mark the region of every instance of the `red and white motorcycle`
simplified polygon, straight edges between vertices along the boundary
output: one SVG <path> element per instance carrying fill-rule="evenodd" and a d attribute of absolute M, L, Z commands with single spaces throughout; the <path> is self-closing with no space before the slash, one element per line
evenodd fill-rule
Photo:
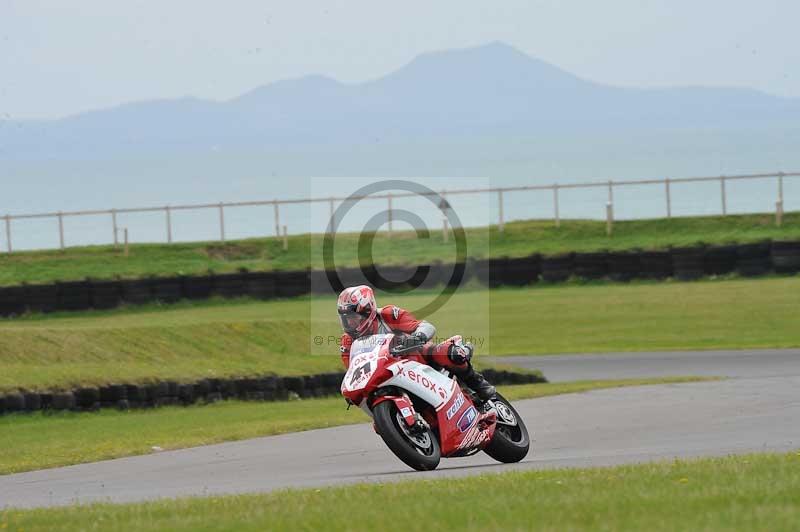
<path fill-rule="evenodd" d="M 390 334 L 380 334 L 357 339 L 351 346 L 349 367 L 341 386 L 341 392 L 350 404 L 357 405 L 373 418 L 375 429 L 392 452 L 405 463 L 416 470 L 433 470 L 438 466 L 441 457 L 458 457 L 472 455 L 482 450 L 496 460 L 507 463 L 518 462 L 528 454 L 530 443 L 528 432 L 522 419 L 511 404 L 498 393 L 494 399 L 482 403 L 467 387 L 463 388 L 445 369 L 437 370 L 426 363 L 418 345 L 403 345 L 403 338 Z"/>

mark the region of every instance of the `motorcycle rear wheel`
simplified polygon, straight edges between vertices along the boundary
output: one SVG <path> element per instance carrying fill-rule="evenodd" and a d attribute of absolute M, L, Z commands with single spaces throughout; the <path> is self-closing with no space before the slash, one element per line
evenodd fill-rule
<path fill-rule="evenodd" d="M 439 465 L 441 455 L 440 447 L 435 434 L 429 428 L 419 435 L 411 433 L 404 420 L 401 416 L 394 402 L 390 401 L 384 401 L 376 406 L 373 411 L 374 420 L 379 434 L 385 443 L 396 456 L 406 464 L 416 470 L 421 471 L 433 470 Z"/>
<path fill-rule="evenodd" d="M 530 446 L 529 434 L 522 418 L 510 403 L 498 393 L 495 400 L 498 411 L 498 422 L 492 440 L 483 451 L 497 461 L 505 463 L 513 463 L 521 461 L 528 454 Z M 514 424 L 509 423 L 513 418 Z"/>

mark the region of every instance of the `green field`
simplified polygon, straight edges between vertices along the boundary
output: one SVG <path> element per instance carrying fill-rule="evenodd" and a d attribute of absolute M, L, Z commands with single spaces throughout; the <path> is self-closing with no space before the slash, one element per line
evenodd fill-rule
<path fill-rule="evenodd" d="M 163 408 L 147 411 L 104 411 L 93 413 L 24 414 L 0 417 L 0 475 L 5 474 L 150 453 L 155 446 L 165 449 L 175 449 L 305 430 L 366 422 L 368 418 L 360 409 L 347 409 L 342 397 L 269 403 L 230 401 L 201 406 Z M 665 378 L 635 379 L 503 386 L 499 389 L 509 401 L 607 388 L 668 383 L 695 382 L 708 379 L 688 377 L 669 377 Z"/>
<path fill-rule="evenodd" d="M 222 301 L 122 309 L 111 311 L 39 316 L 0 321 L 0 391 L 21 387 L 36 389 L 156 379 L 192 380 L 213 376 L 251 375 L 260 373 L 303 374 L 339 369 L 338 326 L 332 298 L 299 299 L 282 301 Z M 516 289 L 458 291 L 431 319 L 437 325 L 439 337 L 463 332 L 476 337 L 477 355 L 491 355 L 706 349 L 785 348 L 800 346 L 800 329 L 797 316 L 800 308 L 800 277 L 748 280 L 722 280 L 685 283 L 681 282 L 544 286 Z M 404 296 L 382 296 L 379 301 L 416 309 L 432 297 L 430 293 L 417 292 Z M 320 336 L 324 344 L 313 345 L 312 338 Z"/>
<path fill-rule="evenodd" d="M 166 245 L 156 244 L 132 245 L 129 257 L 124 257 L 122 251 L 111 246 L 79 247 L 60 250 L 0 254 L 0 286 L 66 280 L 126 278 L 233 272 L 243 269 L 254 271 L 275 270 L 298 270 L 321 267 L 322 234 L 290 236 L 288 251 L 283 251 L 282 240 L 271 238 L 230 241 L 224 245 L 208 242 Z M 652 249 L 698 243 L 750 242 L 765 239 L 800 239 L 800 213 L 787 213 L 782 228 L 775 227 L 773 215 L 742 215 L 722 217 L 694 217 L 616 222 L 613 238 L 606 237 L 604 221 L 563 220 L 559 229 L 550 221 L 526 221 L 507 223 L 502 234 L 495 227 L 467 229 L 468 255 L 474 257 L 524 256 L 535 252 L 549 254 L 567 251 L 614 250 L 635 248 Z M 441 233 L 433 232 L 426 238 L 418 238 L 415 233 L 395 232 L 391 240 L 381 233 L 374 241 L 373 255 L 377 264 L 426 264 L 436 259 L 451 261 L 456 256 L 453 239 L 443 242 Z M 341 267 L 357 265 L 359 233 L 337 235 L 335 250 L 336 264 Z"/>
<path fill-rule="evenodd" d="M 686 530 L 722 531 L 741 530 L 795 531 L 800 521 L 800 452 L 787 454 L 761 454 L 613 467 L 514 472 L 461 479 L 424 480 L 385 484 L 368 484 L 326 489 L 289 490 L 268 494 L 170 500 L 124 505 L 103 504 L 23 511 L 10 510 L 0 514 L 0 529 L 35 531 L 72 530 L 167 530 L 172 531 L 353 530 L 376 529 L 391 531 L 422 527 L 433 530 L 632 530 L 663 531 Z"/>

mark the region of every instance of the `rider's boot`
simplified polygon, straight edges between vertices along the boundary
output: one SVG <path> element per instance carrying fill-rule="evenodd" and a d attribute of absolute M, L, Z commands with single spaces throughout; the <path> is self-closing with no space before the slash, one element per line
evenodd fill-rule
<path fill-rule="evenodd" d="M 474 369 L 469 362 L 464 369 L 457 371 L 457 375 L 468 387 L 474 391 L 481 400 L 486 401 L 492 399 L 496 393 L 496 388 L 492 384 L 488 382 L 482 374 L 474 370 Z"/>
<path fill-rule="evenodd" d="M 448 346 L 448 357 L 452 363 L 457 364 L 451 370 L 459 379 L 477 394 L 478 398 L 484 401 L 490 400 L 495 396 L 496 390 L 481 374 L 475 371 L 471 363 L 471 359 L 474 351 L 473 345 L 468 342 L 464 343 L 460 336 L 452 338 Z"/>

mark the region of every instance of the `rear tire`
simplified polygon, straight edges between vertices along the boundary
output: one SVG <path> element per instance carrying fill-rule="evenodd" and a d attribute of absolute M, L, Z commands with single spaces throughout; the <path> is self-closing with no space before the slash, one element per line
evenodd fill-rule
<path fill-rule="evenodd" d="M 498 411 L 498 422 L 492 440 L 483 451 L 497 461 L 505 463 L 513 463 L 518 462 L 525 458 L 529 451 L 530 445 L 529 434 L 522 418 L 510 403 L 498 393 L 495 400 Z M 513 420 L 515 425 L 507 423 Z"/>
<path fill-rule="evenodd" d="M 385 443 L 396 456 L 409 466 L 416 470 L 421 471 L 433 470 L 438 466 L 441 456 L 440 447 L 435 434 L 428 428 L 417 437 L 410 433 L 394 402 L 387 400 L 377 405 L 373 411 L 374 420 L 379 434 Z"/>

